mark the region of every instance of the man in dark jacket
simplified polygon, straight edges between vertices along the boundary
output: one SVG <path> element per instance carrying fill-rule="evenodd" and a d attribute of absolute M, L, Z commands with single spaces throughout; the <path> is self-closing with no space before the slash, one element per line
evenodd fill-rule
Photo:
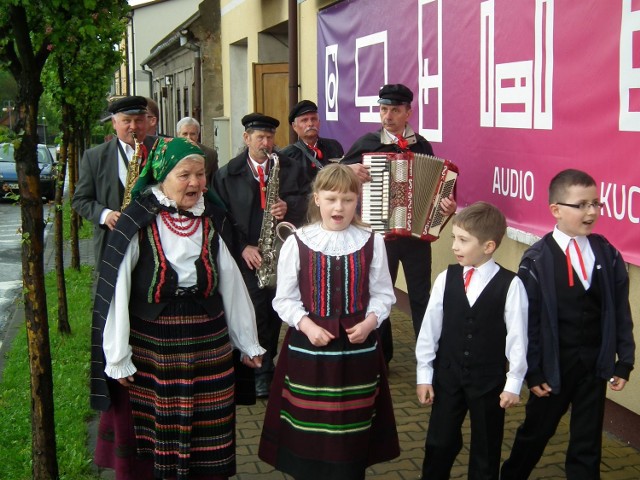
<path fill-rule="evenodd" d="M 343 147 L 337 140 L 319 137 L 320 123 L 317 105 L 309 100 L 302 100 L 291 109 L 288 119 L 298 137 L 297 141 L 283 149 L 282 153 L 295 161 L 302 167 L 305 172 L 308 185 L 306 192 L 310 193 L 310 187 L 318 171 L 332 161 L 338 161 L 344 154 Z"/>
<path fill-rule="evenodd" d="M 383 86 L 379 93 L 380 114 L 382 126 L 380 130 L 366 134 L 357 140 L 345 155 L 341 163 L 350 165 L 361 180 L 365 182 L 372 180 L 362 162 L 362 154 L 372 152 L 383 152 L 400 153 L 408 151 L 422 154 L 433 155 L 433 150 L 430 143 L 425 138 L 414 132 L 408 122 L 412 112 L 411 105 L 413 94 L 409 88 L 401 84 L 389 84 Z M 431 284 L 431 242 L 412 237 L 394 237 L 386 236 L 385 241 L 388 258 L 389 268 L 394 284 L 397 278 L 399 263 L 402 262 L 406 280 L 414 330 L 417 338 L 427 306 Z M 393 356 L 393 345 L 390 322 L 382 322 L 380 334 L 385 359 L 388 364 Z M 452 197 L 442 200 L 441 209 L 448 216 L 456 211 L 456 201 Z"/>
<path fill-rule="evenodd" d="M 273 151 L 276 128 L 280 125 L 277 119 L 258 113 L 244 115 L 242 123 L 245 128 L 243 136 L 247 149 L 218 170 L 214 177 L 215 190 L 236 222 L 236 255 L 241 258 L 239 265 L 254 305 L 260 343 L 267 351 L 263 358 L 263 366 L 256 370 L 256 396 L 265 398 L 268 394 L 274 369 L 273 360 L 276 356 L 281 320 L 271 305 L 275 292 L 275 288 L 259 288 L 256 272 L 268 258 L 263 258 L 257 244 L 261 236 L 265 208 L 269 208 L 272 215 L 279 221 L 285 220 L 298 226 L 303 221 L 307 206 L 306 196 L 302 193 L 304 189 L 304 174 L 300 166 L 287 157 Z M 271 205 L 267 205 L 269 183 L 274 180 L 270 174 L 275 165 L 274 154 L 279 160 L 279 187 L 275 201 Z"/>
<path fill-rule="evenodd" d="M 79 166 L 79 178 L 72 201 L 72 208 L 80 215 L 94 224 L 94 248 L 96 259 L 96 269 L 100 268 L 103 251 L 107 243 L 108 232 L 112 230 L 120 216 L 129 162 L 134 154 L 135 146 L 132 134 L 135 134 L 138 141 L 143 143 L 142 154 L 146 159 L 146 152 L 150 150 L 156 138 L 147 136 L 147 101 L 144 97 L 132 96 L 119 99 L 111 103 L 108 108 L 117 137 L 110 141 L 85 151 Z"/>

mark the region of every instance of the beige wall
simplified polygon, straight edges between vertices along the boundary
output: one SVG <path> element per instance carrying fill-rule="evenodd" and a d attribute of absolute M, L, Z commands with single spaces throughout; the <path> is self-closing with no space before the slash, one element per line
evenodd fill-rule
<path fill-rule="evenodd" d="M 277 25 L 287 19 L 287 0 L 222 0 L 222 63 L 223 67 L 225 115 L 231 116 L 231 124 L 239 124 L 239 119 L 232 116 L 233 111 L 232 90 L 235 96 L 239 91 L 231 88 L 230 57 L 231 44 L 237 47 L 246 47 L 246 68 L 249 73 L 242 87 L 247 105 L 253 106 L 253 93 L 251 73 L 251 65 L 259 61 L 258 42 L 258 33 Z M 300 85 L 299 98 L 317 101 L 317 11 L 337 2 L 324 0 L 307 0 L 298 6 L 299 26 L 299 81 Z M 633 372 L 630 383 L 622 393 L 609 393 L 609 398 L 640 415 L 640 373 Z M 450 251 L 450 224 L 439 240 L 433 246 L 433 262 L 432 271 L 435 276 L 454 260 Z M 497 253 L 496 258 L 506 268 L 516 270 L 522 254 L 528 245 L 506 238 Z M 640 319 L 640 268 L 630 267 L 632 312 L 636 320 Z M 401 271 L 397 286 L 405 289 Z M 634 333 L 635 339 L 640 338 L 637 326 Z M 241 134 L 237 134 L 232 137 L 239 138 Z"/>

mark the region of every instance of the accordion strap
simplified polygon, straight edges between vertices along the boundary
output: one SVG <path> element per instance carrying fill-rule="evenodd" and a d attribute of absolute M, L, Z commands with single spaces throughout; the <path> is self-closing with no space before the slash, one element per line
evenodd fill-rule
<path fill-rule="evenodd" d="M 312 156 L 309 152 L 308 148 L 305 147 L 307 146 L 301 146 L 298 141 L 293 145 L 304 153 L 302 154 L 304 154 L 319 170 L 323 168 L 323 165 L 318 161 L 316 157 Z"/>

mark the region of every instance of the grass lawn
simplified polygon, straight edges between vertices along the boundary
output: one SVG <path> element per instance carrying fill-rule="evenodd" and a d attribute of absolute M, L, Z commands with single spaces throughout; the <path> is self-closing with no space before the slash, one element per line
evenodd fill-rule
<path fill-rule="evenodd" d="M 92 453 L 87 450 L 87 422 L 94 414 L 89 405 L 90 332 L 92 304 L 92 267 L 83 266 L 80 272 L 67 268 L 66 275 L 69 315 L 72 332 L 70 336 L 60 336 L 57 331 L 57 301 L 55 275 L 53 271 L 46 275 L 46 286 L 53 374 L 57 452 L 60 480 L 81 480 L 97 478 L 92 471 Z M 0 385 L 0 479 L 27 480 L 31 478 L 31 406 L 29 368 L 25 328 L 23 324 L 12 343 L 12 347 L 7 357 Z M 85 222 L 85 228 L 90 227 L 89 222 Z"/>

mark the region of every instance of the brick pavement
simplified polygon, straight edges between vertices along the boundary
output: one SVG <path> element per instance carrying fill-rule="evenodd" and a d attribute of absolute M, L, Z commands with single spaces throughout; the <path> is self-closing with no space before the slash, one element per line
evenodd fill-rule
<path fill-rule="evenodd" d="M 390 480 L 414 480 L 420 478 L 424 443 L 430 408 L 419 406 L 415 393 L 415 376 L 414 335 L 410 317 L 395 307 L 392 316 L 394 343 L 394 357 L 390 366 L 390 383 L 402 455 L 392 461 L 375 465 L 367 470 L 367 479 Z M 239 480 L 276 480 L 293 478 L 274 470 L 257 458 L 257 448 L 266 404 L 266 400 L 258 400 L 257 405 L 249 407 L 242 406 L 237 409 L 237 456 Z M 640 452 L 604 432 L 603 441 L 602 480 L 640 480 Z M 556 434 L 550 442 L 538 466 L 530 479 L 564 479 L 564 456 L 568 439 L 568 415 L 561 423 Z M 507 410 L 505 422 L 505 436 L 503 446 L 503 461 L 508 455 L 517 429 L 524 417 L 524 398 L 523 405 Z M 467 419 L 463 426 L 464 446 L 455 463 L 451 475 L 451 479 L 466 479 L 469 453 L 470 427 Z"/>
<path fill-rule="evenodd" d="M 414 336 L 410 317 L 395 307 L 392 316 L 394 343 L 394 358 L 391 363 L 389 377 L 402 453 L 396 460 L 372 466 L 367 472 L 367 479 L 388 480 L 415 480 L 420 478 L 420 468 L 423 456 L 423 447 L 430 408 L 420 406 L 417 402 L 415 392 L 415 375 Z M 239 406 L 237 410 L 237 480 L 288 480 L 292 478 L 276 471 L 256 457 L 266 402 L 259 399 L 255 406 Z M 605 432 L 603 436 L 602 480 L 640 480 L 640 452 Z M 568 439 L 568 416 L 564 417 L 531 479 L 559 480 L 564 478 L 564 455 Z M 516 430 L 524 418 L 524 405 L 508 409 L 505 421 L 505 436 L 503 446 L 503 460 L 508 455 Z M 452 479 L 467 479 L 467 467 L 469 452 L 469 424 L 467 419 L 463 426 L 463 449 L 456 461 L 451 475 Z M 81 240 L 80 245 L 81 263 L 93 264 L 93 240 Z M 53 264 L 53 255 L 48 248 L 45 252 L 45 264 L 50 268 Z M 101 471 L 98 477 L 103 480 L 114 479 L 112 471 Z M 95 433 L 95 422 L 91 422 L 89 430 L 90 437 Z M 96 440 L 89 438 L 90 444 Z"/>

